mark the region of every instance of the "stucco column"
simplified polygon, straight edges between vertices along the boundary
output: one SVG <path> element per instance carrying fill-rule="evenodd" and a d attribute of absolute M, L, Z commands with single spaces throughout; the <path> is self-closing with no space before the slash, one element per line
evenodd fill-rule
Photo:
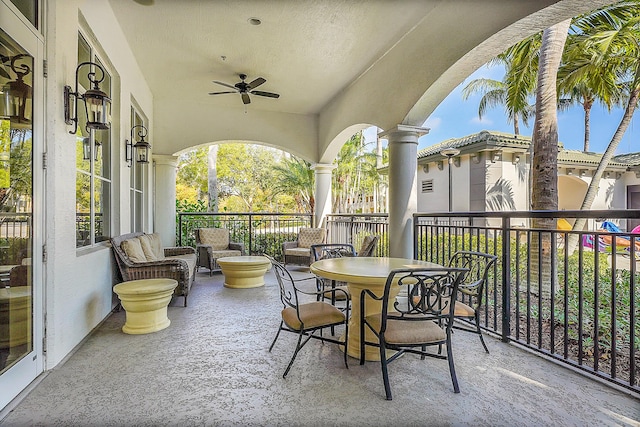
<path fill-rule="evenodd" d="M 160 234 L 162 240 L 163 246 L 167 247 L 176 246 L 176 176 L 178 157 L 169 155 L 153 155 L 154 173 L 154 184 L 153 188 L 154 194 L 154 231 Z"/>
<path fill-rule="evenodd" d="M 316 164 L 311 167 L 315 172 L 315 226 L 320 227 L 326 215 L 331 213 L 332 199 L 331 185 L 332 171 L 336 166 L 332 164 Z"/>
<path fill-rule="evenodd" d="M 389 233 L 390 257 L 413 258 L 413 231 L 412 216 L 417 210 L 417 154 L 418 138 L 428 133 L 429 129 L 405 125 L 398 125 L 394 128 L 383 132 L 379 136 L 388 140 L 389 154 L 389 194 L 388 198 L 389 204 Z"/>

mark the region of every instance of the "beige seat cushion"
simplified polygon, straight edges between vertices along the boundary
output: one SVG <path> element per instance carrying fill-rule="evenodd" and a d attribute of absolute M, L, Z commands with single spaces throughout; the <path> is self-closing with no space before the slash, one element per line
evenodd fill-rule
<path fill-rule="evenodd" d="M 160 235 L 156 233 L 152 234 L 147 234 L 139 236 L 138 239 L 140 240 L 141 246 L 147 261 L 156 261 L 165 259 L 161 240 Z"/>
<path fill-rule="evenodd" d="M 326 230 L 322 228 L 300 228 L 299 232 L 298 241 L 298 247 L 303 248 L 309 248 L 315 244 L 322 244 L 325 238 Z"/>
<path fill-rule="evenodd" d="M 387 343 L 400 345 L 405 344 L 425 344 L 438 342 L 446 340 L 446 332 L 433 321 L 410 321 L 388 320 L 385 335 L 385 339 Z M 376 314 L 365 317 L 367 321 L 376 331 L 380 331 L 381 321 L 381 314 Z"/>
<path fill-rule="evenodd" d="M 188 265 L 189 271 L 189 276 L 191 276 L 195 269 L 197 258 L 196 254 L 185 254 L 181 255 L 177 255 L 168 257 L 165 258 L 168 259 L 181 259 L 186 261 Z"/>
<path fill-rule="evenodd" d="M 338 324 L 345 321 L 345 314 L 335 307 L 330 304 L 323 302 L 311 302 L 313 303 L 302 304 L 298 306 L 300 316 L 300 321 L 297 316 L 295 308 L 289 307 L 281 311 L 282 319 L 291 329 L 299 331 L 302 326 L 301 319 L 305 329 L 309 329 L 327 325 Z"/>
<path fill-rule="evenodd" d="M 454 311 L 454 317 L 475 317 L 475 310 L 468 305 L 459 301 L 456 301 Z M 420 296 L 414 296 L 413 298 L 414 304 L 418 304 L 420 300 Z M 444 308 L 443 313 L 448 313 L 449 305 Z"/>
<path fill-rule="evenodd" d="M 228 249 L 230 241 L 229 230 L 222 228 L 201 228 L 199 231 L 200 244 L 211 245 L 213 250 L 218 251 Z"/>
<path fill-rule="evenodd" d="M 121 245 L 122 249 L 130 260 L 135 263 L 140 263 L 147 262 L 146 257 L 142 248 L 140 240 L 136 237 L 123 241 Z"/>
<path fill-rule="evenodd" d="M 298 248 L 293 248 L 285 249 L 284 253 L 287 255 L 291 256 L 310 257 L 311 253 L 309 248 L 305 248 L 297 247 Z"/>
<path fill-rule="evenodd" d="M 226 257 L 238 256 L 242 256 L 241 251 L 237 250 L 223 250 L 219 251 L 214 251 L 211 256 L 215 259 Z"/>

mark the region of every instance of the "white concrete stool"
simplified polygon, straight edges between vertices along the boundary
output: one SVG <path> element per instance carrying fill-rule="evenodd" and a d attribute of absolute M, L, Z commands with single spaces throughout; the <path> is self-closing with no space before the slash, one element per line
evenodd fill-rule
<path fill-rule="evenodd" d="M 217 259 L 216 261 L 220 267 L 225 278 L 224 286 L 231 288 L 250 288 L 259 287 L 264 285 L 264 276 L 271 264 L 268 258 L 261 256 L 236 256 L 234 257 L 225 257 Z"/>
<path fill-rule="evenodd" d="M 178 284 L 176 280 L 172 279 L 144 279 L 140 280 L 129 281 L 118 284 L 113 287 L 114 292 L 118 295 L 122 305 L 126 312 L 126 322 L 122 329 L 123 332 L 129 334 L 144 334 L 159 331 L 166 328 L 170 325 L 170 321 L 167 316 L 167 306 L 171 299 L 174 290 Z"/>

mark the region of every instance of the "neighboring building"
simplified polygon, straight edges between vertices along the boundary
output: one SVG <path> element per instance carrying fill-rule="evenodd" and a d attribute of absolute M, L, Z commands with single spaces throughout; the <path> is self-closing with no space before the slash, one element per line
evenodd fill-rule
<path fill-rule="evenodd" d="M 446 140 L 418 152 L 418 211 L 423 212 L 449 211 L 449 182 L 448 159 L 441 152 L 448 147 L 457 149 L 461 152 L 454 157 L 451 165 L 452 211 L 497 211 L 530 210 L 529 181 L 531 137 L 491 131 L 482 131 L 478 133 L 459 138 Z M 640 207 L 640 153 L 614 156 L 602 177 L 599 190 L 591 209 L 619 209 Z M 575 210 L 580 208 L 592 176 L 603 154 L 564 149 L 560 142 L 558 157 L 558 208 L 562 210 Z"/>

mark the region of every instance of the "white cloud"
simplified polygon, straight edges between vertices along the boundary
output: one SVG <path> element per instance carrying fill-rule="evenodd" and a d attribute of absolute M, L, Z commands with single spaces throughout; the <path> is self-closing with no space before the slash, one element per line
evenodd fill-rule
<path fill-rule="evenodd" d="M 471 124 L 489 125 L 493 125 L 493 121 L 489 119 L 485 116 L 485 117 L 481 119 L 477 116 L 474 116 L 470 121 Z"/>
<path fill-rule="evenodd" d="M 426 127 L 432 130 L 434 130 L 438 129 L 442 122 L 442 118 L 438 117 L 430 117 L 424 122 L 423 127 Z"/>

